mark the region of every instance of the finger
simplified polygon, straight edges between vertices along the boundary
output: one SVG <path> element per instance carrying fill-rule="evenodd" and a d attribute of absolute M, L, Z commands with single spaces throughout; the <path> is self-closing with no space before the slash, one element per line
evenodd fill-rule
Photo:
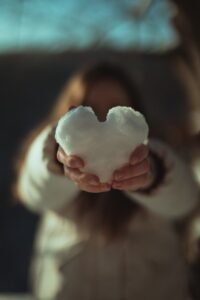
<path fill-rule="evenodd" d="M 66 165 L 72 168 L 83 168 L 84 166 L 84 161 L 79 157 L 74 155 L 70 155 L 66 157 Z"/>
<path fill-rule="evenodd" d="M 128 189 L 131 190 L 135 191 L 142 188 L 146 188 L 149 184 L 151 181 L 151 177 L 149 173 L 148 174 L 144 174 L 137 177 L 136 177 L 122 181 L 118 182 L 114 181 L 112 185 L 113 188 L 117 189 L 128 190 Z"/>
<path fill-rule="evenodd" d="M 81 190 L 92 193 L 100 193 L 109 191 L 111 188 L 111 186 L 110 185 L 105 183 L 106 184 L 99 184 L 98 186 L 88 185 L 77 184 L 77 185 Z"/>
<path fill-rule="evenodd" d="M 146 158 L 147 158 L 148 154 L 149 154 L 149 150 L 148 146 L 141 144 L 143 145 L 141 145 L 135 149 L 135 150 L 132 154 L 130 158 L 130 164 L 133 165 L 134 165 L 140 162 Z"/>
<path fill-rule="evenodd" d="M 99 185 L 100 183 L 98 176 L 97 176 L 93 174 L 84 173 L 79 177 L 79 181 L 83 184 L 90 185 Z"/>
<path fill-rule="evenodd" d="M 66 176 L 72 180 L 74 181 L 78 181 L 80 176 L 82 175 L 82 172 L 77 168 L 71 168 L 64 166 L 64 172 L 65 176 Z"/>
<path fill-rule="evenodd" d="M 72 180 L 81 184 L 85 184 L 98 185 L 99 183 L 99 179 L 96 175 L 92 174 L 84 173 L 79 170 L 80 169 L 74 168 L 64 167 L 65 175 L 69 177 Z"/>
<path fill-rule="evenodd" d="M 49 170 L 54 173 L 56 174 L 63 175 L 64 175 L 63 166 L 63 165 L 58 163 L 57 161 L 57 163 L 54 161 L 49 161 L 47 164 L 47 166 L 48 170 Z"/>
<path fill-rule="evenodd" d="M 79 157 L 75 155 L 67 155 L 60 146 L 57 153 L 57 158 L 60 162 L 69 167 L 74 168 L 82 168 L 84 167 L 84 163 L 82 159 Z"/>
<path fill-rule="evenodd" d="M 65 164 L 65 160 L 67 156 L 67 154 L 65 154 L 65 153 L 61 147 L 59 146 L 57 153 L 57 157 L 58 161 L 64 164 Z"/>
<path fill-rule="evenodd" d="M 125 166 L 118 170 L 114 172 L 114 180 L 119 181 L 135 177 L 142 175 L 149 172 L 150 170 L 150 163 L 148 158 L 145 159 L 139 163 L 135 165 L 131 165 Z"/>

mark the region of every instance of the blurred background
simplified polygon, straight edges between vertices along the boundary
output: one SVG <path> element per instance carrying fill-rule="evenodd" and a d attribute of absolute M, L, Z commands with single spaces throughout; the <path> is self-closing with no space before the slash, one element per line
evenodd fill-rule
<path fill-rule="evenodd" d="M 73 72 L 89 62 L 100 59 L 113 59 L 121 63 L 130 70 L 140 90 L 144 104 L 149 112 L 149 118 L 153 124 L 159 124 L 158 133 L 183 152 L 190 158 L 191 151 L 186 151 L 190 142 L 196 176 L 200 178 L 197 167 L 199 159 L 198 154 L 200 120 L 199 116 L 200 108 L 200 34 L 199 30 L 200 22 L 200 2 L 195 0 L 109 0 L 76 0 L 72 1 L 60 0 L 0 0 L 0 116 L 0 135 L 1 139 L 0 158 L 0 274 L 0 294 L 15 293 L 30 293 L 28 274 L 35 233 L 41 217 L 29 211 L 16 199 L 12 195 L 11 188 L 15 177 L 14 164 L 19 147 L 26 135 L 46 116 L 53 105 L 60 90 L 66 80 Z M 194 271 L 197 275 L 199 270 L 197 265 Z"/>

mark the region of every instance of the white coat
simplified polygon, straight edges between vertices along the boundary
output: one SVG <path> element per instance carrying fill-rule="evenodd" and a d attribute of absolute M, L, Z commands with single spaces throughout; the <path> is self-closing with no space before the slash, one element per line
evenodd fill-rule
<path fill-rule="evenodd" d="M 20 176 L 18 188 L 23 202 L 32 210 L 44 213 L 36 237 L 31 266 L 31 285 L 38 299 L 81 300 L 128 300 L 132 299 L 143 300 L 183 300 L 188 299 L 187 272 L 180 244 L 172 225 L 173 221 L 185 216 L 196 207 L 198 199 L 198 188 L 189 169 L 167 145 L 157 141 L 150 141 L 150 148 L 162 158 L 168 171 L 162 183 L 152 193 L 148 194 L 137 192 L 125 192 L 128 197 L 145 208 L 149 212 L 145 216 L 139 212 L 133 219 L 126 235 L 119 240 L 107 245 L 98 244 L 91 240 L 85 240 L 81 239 L 72 222 L 66 218 L 58 216 L 56 211 L 61 210 L 79 193 L 78 187 L 64 176 L 57 175 L 49 171 L 48 164 L 52 158 L 43 150 L 48 142 L 48 137 L 51 127 L 49 126 L 36 138 L 30 147 Z"/>

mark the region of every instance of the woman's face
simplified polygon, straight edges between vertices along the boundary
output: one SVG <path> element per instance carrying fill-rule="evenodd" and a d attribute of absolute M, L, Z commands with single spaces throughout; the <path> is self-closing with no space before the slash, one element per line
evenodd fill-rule
<path fill-rule="evenodd" d="M 106 118 L 107 112 L 108 112 L 110 108 L 117 106 L 131 106 L 131 102 L 132 102 L 123 86 L 121 85 L 116 81 L 109 80 L 105 81 L 98 82 L 91 88 L 89 93 L 87 97 L 87 101 L 86 105 L 91 106 L 95 112 L 97 116 L 100 121 L 104 121 Z"/>

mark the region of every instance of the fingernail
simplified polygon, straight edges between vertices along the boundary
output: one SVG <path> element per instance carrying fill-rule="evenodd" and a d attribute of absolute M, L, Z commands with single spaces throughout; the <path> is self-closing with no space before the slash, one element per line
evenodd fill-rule
<path fill-rule="evenodd" d="M 69 163 L 71 167 L 80 168 L 81 166 L 81 165 L 78 161 L 74 159 L 70 159 Z"/>
<path fill-rule="evenodd" d="M 76 161 L 74 164 L 75 167 L 78 168 L 82 168 L 83 167 L 81 163 Z"/>

